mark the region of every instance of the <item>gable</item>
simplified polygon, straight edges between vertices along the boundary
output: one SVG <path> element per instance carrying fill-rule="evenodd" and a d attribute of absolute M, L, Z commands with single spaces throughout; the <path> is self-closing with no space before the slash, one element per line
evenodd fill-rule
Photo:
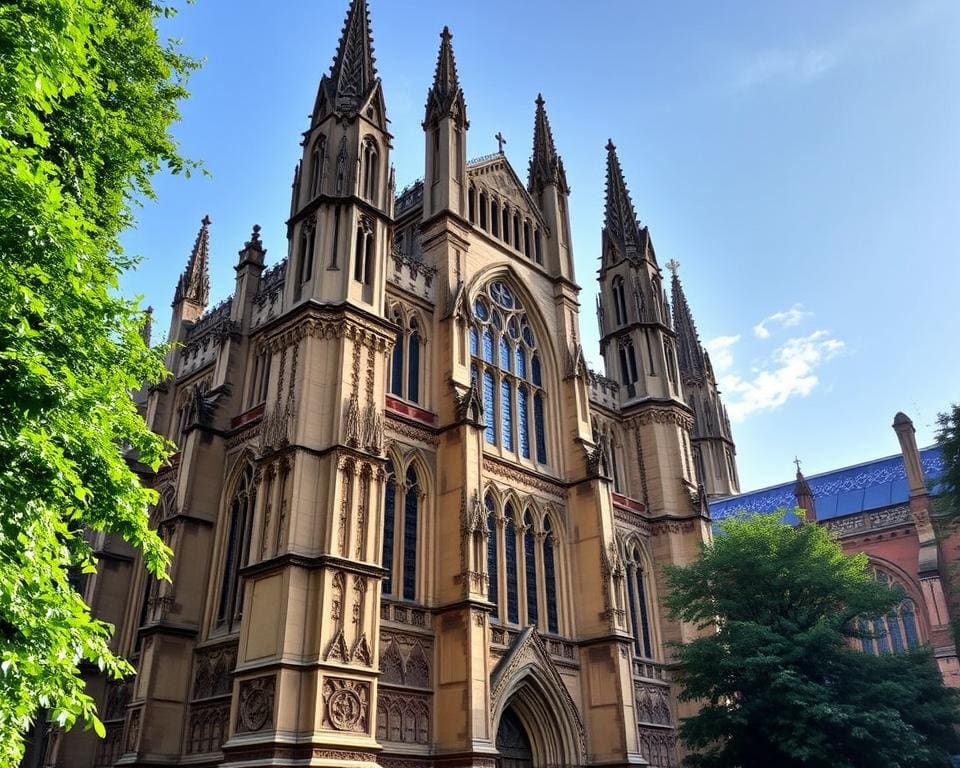
<path fill-rule="evenodd" d="M 545 220 L 529 193 L 503 154 L 496 153 L 467 163 L 467 174 L 479 193 L 483 191 L 502 202 L 506 202 L 512 209 L 517 210 L 531 219 L 537 221 L 545 231 L 550 231 Z"/>

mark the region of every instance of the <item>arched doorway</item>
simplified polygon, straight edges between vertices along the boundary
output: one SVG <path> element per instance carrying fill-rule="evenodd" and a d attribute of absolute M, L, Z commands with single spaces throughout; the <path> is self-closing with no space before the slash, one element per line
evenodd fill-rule
<path fill-rule="evenodd" d="M 498 768 L 534 768 L 533 755 L 528 735 L 522 723 L 512 708 L 508 708 L 502 715 L 496 737 L 496 747 L 500 755 Z"/>

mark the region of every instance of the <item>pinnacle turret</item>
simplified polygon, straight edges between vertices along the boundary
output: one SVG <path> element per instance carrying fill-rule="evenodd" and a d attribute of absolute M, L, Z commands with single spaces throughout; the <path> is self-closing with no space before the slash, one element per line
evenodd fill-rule
<path fill-rule="evenodd" d="M 443 117 L 449 116 L 462 121 L 467 125 L 464 100 L 459 80 L 451 41 L 453 36 L 446 25 L 440 35 L 441 41 L 433 83 L 428 93 L 424 126 L 434 123 Z"/>
<path fill-rule="evenodd" d="M 607 150 L 607 169 L 604 229 L 608 239 L 622 250 L 623 256 L 636 258 L 642 256 L 644 240 L 641 231 L 613 142 L 608 139 Z"/>
<path fill-rule="evenodd" d="M 678 275 L 679 264 L 672 260 L 668 265 L 672 273 L 672 304 L 674 329 L 677 335 L 678 357 L 678 365 L 682 380 L 702 380 L 708 369 L 708 359 L 699 339 L 698 332 Z"/>
<path fill-rule="evenodd" d="M 322 79 L 313 121 L 318 120 L 324 113 L 331 109 L 339 114 L 351 116 L 356 114 L 378 80 L 376 68 L 369 15 L 366 0 L 351 0 L 335 57 L 329 74 Z"/>
<path fill-rule="evenodd" d="M 556 184 L 565 195 L 569 193 L 562 161 L 557 152 L 548 118 L 544 107 L 545 103 L 542 94 L 537 95 L 533 147 L 533 151 L 530 162 L 528 178 L 528 190 L 532 193 L 539 193 L 547 184 Z"/>
<path fill-rule="evenodd" d="M 186 301 L 205 307 L 209 298 L 210 283 L 209 278 L 209 227 L 211 220 L 209 216 L 205 216 L 203 220 L 186 267 L 178 282 L 173 303 L 174 305 Z"/>

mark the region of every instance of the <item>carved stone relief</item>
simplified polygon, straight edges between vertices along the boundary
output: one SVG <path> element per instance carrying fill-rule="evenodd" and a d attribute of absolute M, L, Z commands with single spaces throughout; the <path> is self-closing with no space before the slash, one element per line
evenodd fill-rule
<path fill-rule="evenodd" d="M 324 681 L 322 692 L 324 707 L 323 726 L 327 729 L 360 733 L 367 733 L 369 709 L 369 683 L 355 680 L 326 677 Z"/>
<path fill-rule="evenodd" d="M 275 694 L 275 677 L 271 675 L 242 681 L 239 687 L 239 697 L 237 731 L 239 733 L 259 731 L 271 727 L 273 723 L 273 717 Z"/>

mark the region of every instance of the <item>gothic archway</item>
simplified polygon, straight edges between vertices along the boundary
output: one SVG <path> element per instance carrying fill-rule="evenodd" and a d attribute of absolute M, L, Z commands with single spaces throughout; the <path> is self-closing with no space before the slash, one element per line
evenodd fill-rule
<path fill-rule="evenodd" d="M 525 727 L 511 707 L 505 711 L 501 719 L 496 736 L 496 747 L 499 754 L 498 768 L 534 768 L 533 751 Z"/>

